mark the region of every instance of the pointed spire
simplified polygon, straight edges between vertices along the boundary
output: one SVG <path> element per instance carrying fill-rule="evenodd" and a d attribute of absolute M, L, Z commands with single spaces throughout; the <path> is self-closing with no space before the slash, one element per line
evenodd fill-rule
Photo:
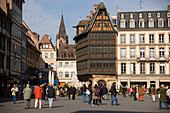
<path fill-rule="evenodd" d="M 61 20 L 59 31 L 59 36 L 66 36 L 65 24 L 64 23 L 63 15 L 62 13 Z"/>

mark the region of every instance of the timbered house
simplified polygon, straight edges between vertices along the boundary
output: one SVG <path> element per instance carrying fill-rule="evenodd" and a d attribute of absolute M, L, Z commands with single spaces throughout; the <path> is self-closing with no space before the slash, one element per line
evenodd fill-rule
<path fill-rule="evenodd" d="M 80 21 L 76 27 L 75 25 L 76 31 L 76 35 L 74 38 L 75 41 L 77 46 L 76 45 L 77 59 L 77 71 L 79 80 L 84 81 L 90 81 L 94 84 L 93 85 L 97 83 L 99 84 L 106 83 L 107 87 L 108 87 L 115 81 L 116 83 L 116 58 L 117 54 L 116 49 L 116 42 L 117 32 L 114 28 L 112 24 L 111 20 L 105 6 L 103 2 L 100 2 L 100 4 L 95 4 L 94 7 L 94 11 L 90 11 L 90 15 L 89 17 L 88 15 L 86 20 L 80 20 Z"/>

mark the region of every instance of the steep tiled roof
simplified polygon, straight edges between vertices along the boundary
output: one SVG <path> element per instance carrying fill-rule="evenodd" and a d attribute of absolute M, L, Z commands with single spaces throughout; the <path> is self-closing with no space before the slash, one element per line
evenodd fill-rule
<path fill-rule="evenodd" d="M 46 33 L 41 40 L 40 43 L 43 43 L 41 44 L 46 43 L 51 43 L 51 42 L 48 35 Z"/>
<path fill-rule="evenodd" d="M 58 51 L 58 55 L 57 53 L 58 56 L 57 57 L 58 61 L 60 59 L 76 59 L 76 44 L 64 44 L 66 45 L 61 45 Z"/>
<path fill-rule="evenodd" d="M 88 24 L 89 20 L 80 20 L 77 26 L 86 26 L 84 25 Z"/>
<path fill-rule="evenodd" d="M 89 32 L 92 27 L 97 17 L 97 14 L 98 14 L 100 9 L 106 9 L 106 8 L 103 2 L 100 2 L 99 6 L 97 7 L 96 12 L 94 13 L 94 16 L 89 20 L 89 22 L 86 24 L 85 29 L 79 35 L 75 36 L 75 38 L 74 39 L 76 39 L 76 37 L 77 37 L 85 33 Z M 113 25 L 111 23 L 112 27 L 117 32 L 114 28 Z M 109 14 L 108 15 L 109 16 Z M 111 19 L 109 18 L 109 19 Z M 107 10 L 106 10 L 107 11 Z M 108 12 L 107 12 L 108 13 Z"/>

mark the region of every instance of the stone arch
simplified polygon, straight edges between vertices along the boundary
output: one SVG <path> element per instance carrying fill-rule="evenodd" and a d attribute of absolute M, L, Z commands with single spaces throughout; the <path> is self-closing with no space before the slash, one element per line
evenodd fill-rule
<path fill-rule="evenodd" d="M 106 81 L 104 80 L 100 80 L 96 83 L 98 83 L 98 85 L 103 85 L 103 82 L 106 86 Z"/>

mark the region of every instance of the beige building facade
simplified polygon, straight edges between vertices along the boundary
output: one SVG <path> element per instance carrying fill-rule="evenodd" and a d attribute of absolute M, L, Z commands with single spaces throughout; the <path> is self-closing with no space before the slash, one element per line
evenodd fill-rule
<path fill-rule="evenodd" d="M 118 78 L 118 86 L 123 85 L 127 86 L 129 88 L 133 86 L 131 85 L 141 84 L 147 88 L 151 88 L 149 87 L 154 86 L 157 88 L 160 87 L 160 84 L 170 85 L 170 13 L 168 8 L 168 11 L 154 11 L 132 12 L 118 12 L 118 16 L 117 14 L 118 20 L 117 22 L 118 26 L 118 30 L 117 49 L 118 53 L 117 57 L 118 63 L 118 72 L 117 70 Z"/>

